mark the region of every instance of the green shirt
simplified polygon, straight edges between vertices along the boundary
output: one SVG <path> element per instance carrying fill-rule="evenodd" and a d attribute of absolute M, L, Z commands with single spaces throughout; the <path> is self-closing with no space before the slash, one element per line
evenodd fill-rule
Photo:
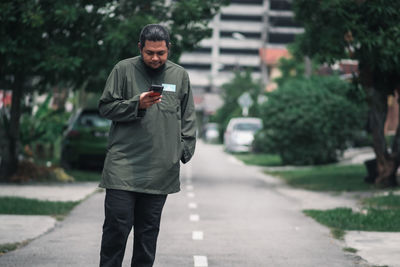
<path fill-rule="evenodd" d="M 101 180 L 100 187 L 111 189 L 116 189 L 155 194 L 168 194 L 180 191 L 179 171 L 180 161 L 184 163 L 188 162 L 194 153 L 196 138 L 195 111 L 193 97 L 187 72 L 180 66 L 169 61 L 158 71 L 150 70 L 139 56 L 121 61 L 114 68 L 109 76 L 103 93 L 99 101 L 99 112 L 104 117 L 112 120 L 109 136 L 109 142 Z M 153 105 L 145 110 L 139 110 L 139 98 L 141 93 L 148 91 L 152 84 L 164 84 L 164 90 L 161 102 Z"/>

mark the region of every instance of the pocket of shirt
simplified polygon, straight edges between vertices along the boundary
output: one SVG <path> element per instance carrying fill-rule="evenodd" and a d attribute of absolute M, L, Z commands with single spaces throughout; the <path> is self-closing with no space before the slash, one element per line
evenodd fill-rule
<path fill-rule="evenodd" d="M 180 118 L 180 106 L 179 101 L 176 97 L 176 93 L 172 92 L 163 92 L 163 96 L 160 103 L 158 104 L 160 108 L 160 110 L 164 112 L 173 113 L 177 114 L 179 120 Z"/>

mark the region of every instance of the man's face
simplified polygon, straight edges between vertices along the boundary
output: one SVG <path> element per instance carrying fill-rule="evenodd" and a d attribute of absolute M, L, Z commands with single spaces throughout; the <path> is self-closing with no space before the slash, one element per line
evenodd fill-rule
<path fill-rule="evenodd" d="M 168 57 L 168 53 L 169 51 L 166 45 L 166 41 L 152 41 L 146 40 L 143 48 L 141 52 L 144 63 L 151 68 L 156 69 L 162 66 L 167 61 Z"/>

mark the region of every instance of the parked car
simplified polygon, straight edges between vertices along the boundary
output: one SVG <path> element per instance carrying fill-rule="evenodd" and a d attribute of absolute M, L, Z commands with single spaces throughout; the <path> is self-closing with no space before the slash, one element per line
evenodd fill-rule
<path fill-rule="evenodd" d="M 67 125 L 63 135 L 61 147 L 61 163 L 64 168 L 75 167 L 81 167 L 82 165 L 89 166 L 102 166 L 105 158 L 108 140 L 108 134 L 111 123 L 111 121 L 100 116 L 97 109 L 81 109 L 72 115 Z"/>
<path fill-rule="evenodd" d="M 217 143 L 219 140 L 219 128 L 217 123 L 208 123 L 204 125 L 203 129 L 203 138 L 205 142 L 210 143 Z"/>
<path fill-rule="evenodd" d="M 262 128 L 262 121 L 260 118 L 244 117 L 237 118 L 233 118 L 230 120 L 224 133 L 224 146 L 226 151 L 231 152 L 247 152 L 251 151 L 252 141 L 253 143 L 255 133 Z"/>

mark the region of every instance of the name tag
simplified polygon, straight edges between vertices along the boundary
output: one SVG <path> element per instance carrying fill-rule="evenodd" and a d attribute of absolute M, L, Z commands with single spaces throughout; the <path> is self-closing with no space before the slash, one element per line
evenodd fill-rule
<path fill-rule="evenodd" d="M 163 91 L 176 92 L 176 85 L 174 84 L 162 84 L 163 88 L 164 86 Z"/>

